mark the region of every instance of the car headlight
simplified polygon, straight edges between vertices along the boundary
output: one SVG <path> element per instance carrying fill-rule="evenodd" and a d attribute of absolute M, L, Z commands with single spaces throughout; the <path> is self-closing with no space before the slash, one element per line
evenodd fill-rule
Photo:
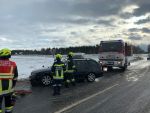
<path fill-rule="evenodd" d="M 106 67 L 104 67 L 103 70 L 105 72 L 107 72 L 108 68 Z"/>
<path fill-rule="evenodd" d="M 120 61 L 118 61 L 118 64 L 122 64 L 122 62 Z"/>

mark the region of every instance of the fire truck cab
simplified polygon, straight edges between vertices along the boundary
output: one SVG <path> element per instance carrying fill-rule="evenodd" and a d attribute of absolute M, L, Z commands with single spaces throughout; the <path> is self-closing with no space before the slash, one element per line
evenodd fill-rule
<path fill-rule="evenodd" d="M 128 56 L 131 56 L 132 55 L 132 51 L 131 47 L 132 49 L 131 45 L 128 44 L 122 40 L 111 40 L 107 41 L 102 41 L 100 42 L 99 55 L 99 62 L 102 66 L 103 67 L 107 67 L 108 69 L 112 69 L 114 67 L 118 67 L 122 69 L 124 71 L 125 71 L 130 63 L 128 60 Z"/>

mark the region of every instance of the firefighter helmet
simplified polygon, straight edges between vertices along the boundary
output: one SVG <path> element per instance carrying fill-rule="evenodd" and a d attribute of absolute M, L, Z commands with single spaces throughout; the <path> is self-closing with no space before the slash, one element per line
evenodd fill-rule
<path fill-rule="evenodd" d="M 6 48 L 2 49 L 0 51 L 0 57 L 4 57 L 11 56 L 11 50 Z"/>
<path fill-rule="evenodd" d="M 56 59 L 61 59 L 62 57 L 62 55 L 60 54 L 56 54 L 55 58 L 56 56 Z"/>
<path fill-rule="evenodd" d="M 73 52 L 69 52 L 68 55 L 69 56 L 73 56 L 75 54 Z"/>

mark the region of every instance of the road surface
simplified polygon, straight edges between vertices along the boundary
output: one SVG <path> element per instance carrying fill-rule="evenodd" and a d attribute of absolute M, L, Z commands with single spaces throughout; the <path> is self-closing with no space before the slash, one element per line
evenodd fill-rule
<path fill-rule="evenodd" d="M 123 73 L 118 69 L 105 73 L 104 76 L 96 80 L 96 82 L 92 83 L 78 83 L 77 86 L 69 88 L 70 89 L 62 88 L 62 95 L 54 97 L 52 95 L 52 88 L 50 87 L 37 87 L 31 88 L 32 92 L 33 93 L 19 98 L 14 109 L 14 113 L 150 113 L 150 62 L 145 59 L 137 62 L 132 63 L 128 70 Z M 27 83 L 19 83 L 17 84 L 21 87 L 28 88 L 30 89 L 30 85 Z"/>

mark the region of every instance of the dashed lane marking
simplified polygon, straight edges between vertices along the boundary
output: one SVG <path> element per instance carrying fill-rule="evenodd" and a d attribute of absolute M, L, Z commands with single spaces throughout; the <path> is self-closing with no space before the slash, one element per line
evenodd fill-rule
<path fill-rule="evenodd" d="M 107 88 L 92 95 L 83 99 L 72 104 L 58 111 L 54 112 L 55 113 L 62 113 L 80 104 L 93 98 L 109 90 L 110 90 L 115 87 L 119 85 L 120 84 L 116 84 L 112 86 Z"/>

